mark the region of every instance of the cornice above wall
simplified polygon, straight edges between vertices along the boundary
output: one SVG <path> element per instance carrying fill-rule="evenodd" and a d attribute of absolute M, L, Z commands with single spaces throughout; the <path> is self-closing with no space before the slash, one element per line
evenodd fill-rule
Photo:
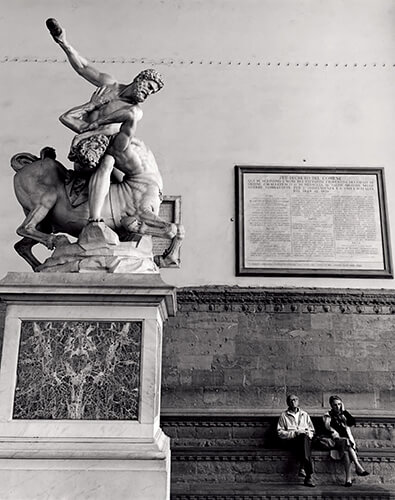
<path fill-rule="evenodd" d="M 312 314 L 317 313 L 340 312 L 346 314 L 395 314 L 395 290 L 351 289 L 286 288 L 260 288 L 221 286 L 207 286 L 203 287 L 190 287 L 179 289 L 177 293 L 178 308 L 183 311 L 215 311 L 219 312 L 228 311 L 250 313 L 269 313 L 273 312 L 280 313 L 307 313 Z"/>

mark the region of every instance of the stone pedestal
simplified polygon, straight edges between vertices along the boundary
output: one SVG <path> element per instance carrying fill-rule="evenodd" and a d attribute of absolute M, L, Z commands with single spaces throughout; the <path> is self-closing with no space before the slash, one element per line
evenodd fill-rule
<path fill-rule="evenodd" d="M 0 376 L 0 499 L 5 500 L 59 499 L 164 500 L 170 497 L 170 452 L 169 439 L 160 428 L 161 347 L 163 323 L 169 315 L 175 315 L 175 289 L 165 284 L 158 274 L 143 275 L 77 274 L 56 274 L 10 273 L 0 283 L 0 296 L 6 303 L 6 316 Z"/>

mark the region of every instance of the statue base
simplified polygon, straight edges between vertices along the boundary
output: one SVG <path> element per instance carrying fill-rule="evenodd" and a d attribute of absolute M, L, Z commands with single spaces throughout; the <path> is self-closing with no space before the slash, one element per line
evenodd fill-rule
<path fill-rule="evenodd" d="M 36 500 L 40 499 L 61 500 L 124 500 L 130 498 L 134 500 L 166 500 L 170 498 L 170 456 L 169 439 L 163 433 L 154 443 L 143 445 L 132 440 L 124 440 L 121 447 L 117 441 L 98 439 L 94 442 L 70 440 L 49 440 L 38 437 L 33 440 L 13 438 L 6 442 L 2 439 L 0 454 L 0 493 L 2 500 Z"/>
<path fill-rule="evenodd" d="M 132 498 L 136 500 L 168 500 L 170 492 L 170 452 L 169 439 L 160 428 L 160 389 L 162 329 L 167 316 L 175 314 L 175 290 L 163 282 L 158 274 L 145 275 L 9 273 L 0 283 L 0 296 L 7 305 L 0 376 L 0 499 L 5 500 L 32 500 L 37 498 L 100 500 Z"/>
<path fill-rule="evenodd" d="M 119 242 L 118 235 L 102 222 L 93 222 L 84 227 L 76 243 L 71 243 L 66 236 L 58 236 L 56 240 L 56 248 L 50 257 L 35 270 L 39 272 L 74 273 L 94 272 L 101 271 L 109 273 L 159 273 L 159 269 L 154 261 L 152 251 L 152 238 L 148 236 L 143 236 L 136 241 Z"/>

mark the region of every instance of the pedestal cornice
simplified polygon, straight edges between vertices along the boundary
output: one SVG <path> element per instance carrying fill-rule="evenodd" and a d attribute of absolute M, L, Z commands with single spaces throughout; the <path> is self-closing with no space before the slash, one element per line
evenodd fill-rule
<path fill-rule="evenodd" d="M 63 273 L 22 273 L 10 272 L 0 282 L 0 298 L 7 303 L 19 303 L 37 301 L 72 303 L 100 303 L 140 305 L 159 307 L 164 320 L 169 316 L 174 316 L 176 312 L 176 289 L 164 282 L 159 274 L 122 274 L 92 273 L 83 274 Z"/>

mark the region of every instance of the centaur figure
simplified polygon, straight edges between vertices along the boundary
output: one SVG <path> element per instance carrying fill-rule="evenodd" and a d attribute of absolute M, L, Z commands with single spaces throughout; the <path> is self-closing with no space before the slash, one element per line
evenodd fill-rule
<path fill-rule="evenodd" d="M 183 234 L 182 226 L 164 221 L 158 215 L 162 194 L 162 179 L 153 154 L 135 135 L 137 123 L 142 117 L 141 103 L 151 94 L 159 91 L 163 85 L 162 77 L 154 70 L 144 70 L 129 84 L 121 84 L 111 76 L 96 69 L 67 42 L 64 29 L 53 19 L 48 19 L 47 25 L 53 38 L 65 52 L 72 67 L 83 77 L 97 87 L 89 102 L 69 110 L 60 117 L 61 122 L 77 133 L 72 143 L 69 159 L 73 160 L 76 173 L 72 176 L 55 158 L 54 152 L 49 147 L 42 150 L 40 158 L 24 153 L 14 156 L 10 164 L 18 172 L 15 178 L 15 189 L 17 197 L 28 216 L 16 232 L 25 238 L 16 244 L 17 251 L 36 269 L 40 264 L 31 253 L 31 247 L 38 241 L 50 248 L 56 247 L 57 238 L 53 233 L 60 231 L 76 236 L 86 224 L 99 226 L 108 244 L 117 244 L 118 239 L 111 229 L 123 240 L 133 239 L 133 234 L 156 236 L 173 240 L 165 253 L 166 265 L 176 261 Z M 82 187 L 84 180 L 88 191 L 87 199 L 83 200 Z"/>

